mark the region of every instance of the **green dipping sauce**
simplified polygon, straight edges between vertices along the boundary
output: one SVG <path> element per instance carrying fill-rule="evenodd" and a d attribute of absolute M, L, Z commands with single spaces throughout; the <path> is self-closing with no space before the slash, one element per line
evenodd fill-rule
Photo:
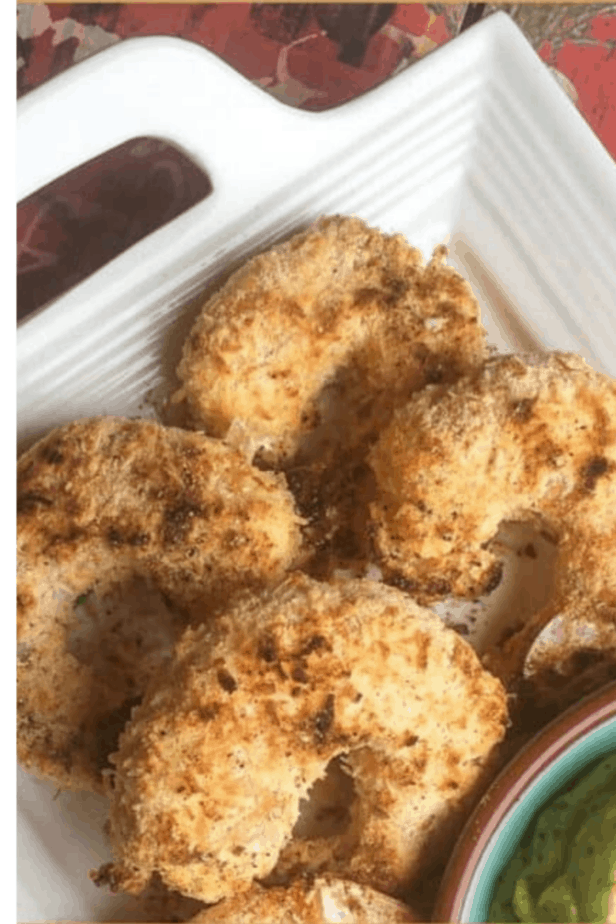
<path fill-rule="evenodd" d="M 602 924 L 608 918 L 608 896 L 614 883 L 613 872 L 616 867 L 616 752 L 604 759 L 585 775 L 543 807 L 531 823 L 518 848 L 498 880 L 488 916 L 490 922 L 583 922 Z"/>

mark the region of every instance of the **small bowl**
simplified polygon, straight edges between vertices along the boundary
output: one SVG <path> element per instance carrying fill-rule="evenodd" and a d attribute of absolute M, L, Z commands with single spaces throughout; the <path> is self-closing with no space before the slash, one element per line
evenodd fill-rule
<path fill-rule="evenodd" d="M 531 821 L 543 804 L 555 796 L 567 782 L 582 774 L 591 764 L 616 750 L 616 682 L 612 682 L 568 709 L 522 748 L 496 779 L 478 805 L 462 833 L 447 867 L 433 914 L 433 921 L 462 922 L 486 922 L 498 878 L 515 852 Z"/>

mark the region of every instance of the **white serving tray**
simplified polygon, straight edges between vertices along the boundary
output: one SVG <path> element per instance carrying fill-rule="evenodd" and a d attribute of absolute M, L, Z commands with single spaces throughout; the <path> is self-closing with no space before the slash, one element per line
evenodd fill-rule
<path fill-rule="evenodd" d="M 247 256 L 296 231 L 323 213 L 355 213 L 388 232 L 401 232 L 427 255 L 438 242 L 450 245 L 450 261 L 471 281 L 479 298 L 491 341 L 502 350 L 572 349 L 584 355 L 596 368 L 616 374 L 616 165 L 507 15 L 497 13 L 362 98 L 325 113 L 301 112 L 278 102 L 200 46 L 176 38 L 132 38 L 79 64 L 27 96 L 18 106 L 18 195 L 21 199 L 79 164 L 131 138 L 150 134 L 179 146 L 209 174 L 215 191 L 205 200 L 137 244 L 49 306 L 19 325 L 17 341 L 18 440 L 22 448 L 53 426 L 78 417 L 106 413 L 154 415 L 155 399 L 168 391 L 183 339 L 195 314 L 194 297 L 215 285 Z M 93 795 L 64 794 L 18 771 L 18 916 L 20 920 L 121 920 L 123 899 L 107 897 L 88 882 L 86 870 L 110 859 L 102 832 L 106 802 Z"/>

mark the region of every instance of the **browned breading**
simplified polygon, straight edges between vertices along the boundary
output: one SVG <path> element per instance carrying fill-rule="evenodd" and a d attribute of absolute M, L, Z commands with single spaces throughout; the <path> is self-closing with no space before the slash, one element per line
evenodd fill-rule
<path fill-rule="evenodd" d="M 557 637 L 546 644 L 536 644 L 532 646 L 524 666 L 524 676 L 516 687 L 517 709 L 520 725 L 534 725 L 533 720 L 539 720 L 542 725 L 587 695 L 616 679 L 616 613 L 611 624 L 592 625 L 583 619 L 569 618 L 564 626 L 560 617 L 548 628 L 555 629 Z M 565 612 L 566 617 L 572 614 Z"/>
<path fill-rule="evenodd" d="M 306 534 L 310 546 L 343 559 L 365 555 L 363 535 L 368 487 L 362 478 L 366 447 L 414 391 L 431 382 L 452 382 L 487 359 L 486 333 L 480 322 L 480 309 L 467 282 L 444 262 L 446 250 L 438 247 L 430 263 L 400 235 L 387 235 L 366 225 L 360 218 L 335 216 L 321 219 L 309 229 L 246 263 L 205 305 L 186 342 L 177 373 L 183 384 L 174 399 L 185 403 L 192 425 L 240 446 L 251 456 L 257 451 L 262 464 L 290 468 L 302 511 L 312 520 Z M 320 561 L 315 574 L 327 572 Z"/>
<path fill-rule="evenodd" d="M 243 602 L 212 625 L 186 631 L 170 670 L 150 690 L 123 733 L 109 785 L 111 841 L 116 860 L 110 871 L 117 888 L 138 893 L 156 869 L 168 886 L 209 903 L 248 890 L 253 880 L 271 876 L 282 884 L 301 873 L 326 871 L 395 895 L 402 895 L 439 853 L 449 850 L 473 799 L 485 781 L 508 719 L 503 685 L 483 669 L 472 648 L 431 613 L 418 607 L 406 594 L 375 582 L 354 580 L 321 584 L 296 574 L 273 591 Z M 335 763 L 350 785 L 341 786 L 338 823 L 298 825 L 298 818 L 313 796 L 336 808 L 331 791 L 317 794 L 318 785 Z"/>
<path fill-rule="evenodd" d="M 177 397 L 187 402 L 194 423 L 215 436 L 225 437 L 235 422 L 265 459 L 275 464 L 294 457 L 320 457 L 330 442 L 348 449 L 373 431 L 411 392 L 429 381 L 451 381 L 486 357 L 485 331 L 480 323 L 478 305 L 467 282 L 444 263 L 445 248 L 440 248 L 426 267 L 419 250 L 410 247 L 402 235 L 386 235 L 355 217 L 325 217 L 306 231 L 249 261 L 207 302 L 186 343 L 178 373 L 184 385 Z"/>
<path fill-rule="evenodd" d="M 204 903 L 182 895 L 178 892 L 167 889 L 162 883 L 159 877 L 154 875 L 146 889 L 138 896 L 122 895 L 121 912 L 114 912 L 114 920 L 120 924 L 148 924 L 152 922 L 159 924 L 180 924 L 191 921 L 201 912 L 208 907 Z M 98 885 L 106 884 L 103 868 Z"/>
<path fill-rule="evenodd" d="M 265 889 L 256 883 L 246 892 L 224 900 L 219 904 L 198 913 L 192 920 L 193 924 L 277 924 L 387 924 L 410 924 L 419 920 L 407 905 L 360 884 L 330 877 L 322 877 L 315 880 L 296 880 L 291 886 Z"/>
<path fill-rule="evenodd" d="M 605 645 L 616 645 L 616 382 L 592 370 L 579 356 L 556 352 L 533 362 L 514 356 L 491 359 L 482 370 L 447 389 L 429 387 L 397 414 L 372 450 L 370 461 L 378 486 L 378 500 L 371 506 L 378 550 L 389 573 L 402 575 L 408 589 L 424 601 L 448 594 L 473 597 L 490 585 L 499 554 L 489 547 L 502 521 L 529 521 L 552 536 L 558 547 L 554 591 L 548 603 L 524 624 L 516 627 L 486 651 L 485 663 L 507 682 L 520 677 L 526 656 L 539 632 L 558 613 L 570 626 L 587 619 L 595 623 Z M 569 633 L 569 651 L 586 646 L 581 636 Z"/>
<path fill-rule="evenodd" d="M 60 787 L 94 789 L 101 787 L 101 770 L 149 677 L 168 661 L 175 640 L 187 625 L 200 623 L 240 591 L 278 582 L 297 556 L 300 540 L 298 518 L 282 477 L 262 472 L 250 466 L 238 452 L 201 434 L 163 428 L 154 422 L 103 417 L 75 422 L 55 430 L 24 454 L 18 464 L 18 579 L 17 583 L 18 685 L 18 756 L 24 767 L 54 780 Z"/>

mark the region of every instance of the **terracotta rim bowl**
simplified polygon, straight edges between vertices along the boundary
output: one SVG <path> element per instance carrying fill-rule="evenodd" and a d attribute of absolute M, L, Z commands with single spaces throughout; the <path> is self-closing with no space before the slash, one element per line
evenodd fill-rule
<path fill-rule="evenodd" d="M 496 880 L 505 864 L 513 854 L 530 821 L 544 802 L 554 796 L 567 782 L 583 772 L 586 766 L 616 749 L 616 682 L 611 682 L 566 710 L 526 744 L 501 772 L 479 803 L 464 829 L 447 867 L 433 914 L 433 921 L 462 922 L 486 922 Z"/>

